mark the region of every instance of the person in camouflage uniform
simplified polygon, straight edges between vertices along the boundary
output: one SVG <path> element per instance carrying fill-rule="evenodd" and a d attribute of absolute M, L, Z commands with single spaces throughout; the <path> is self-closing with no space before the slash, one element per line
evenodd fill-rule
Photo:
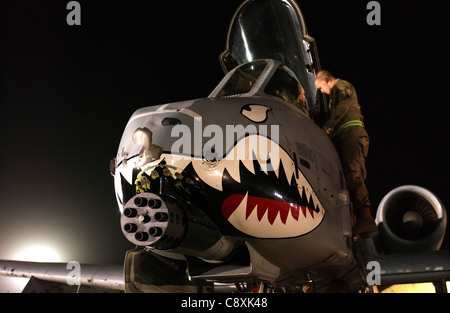
<path fill-rule="evenodd" d="M 353 228 L 353 233 L 365 237 L 370 237 L 372 233 L 376 231 L 377 227 L 371 214 L 369 196 L 365 183 L 367 174 L 365 164 L 369 146 L 369 137 L 364 127 L 363 118 L 355 89 L 352 84 L 344 80 L 337 79 L 328 71 L 322 70 L 317 73 L 315 81 L 316 88 L 322 92 L 330 96 L 330 101 L 329 106 L 330 112 L 330 116 L 325 123 L 324 130 L 331 138 L 335 146 L 340 157 L 347 185 L 353 205 L 353 210 L 357 220 Z"/>

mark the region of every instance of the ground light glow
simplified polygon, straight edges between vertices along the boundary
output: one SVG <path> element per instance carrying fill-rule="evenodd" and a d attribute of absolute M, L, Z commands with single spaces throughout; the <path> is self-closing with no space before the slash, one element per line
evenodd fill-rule
<path fill-rule="evenodd" d="M 28 261 L 39 262 L 61 262 L 62 258 L 61 257 L 56 250 L 48 246 L 44 245 L 34 245 L 25 248 L 19 251 L 14 258 L 14 260 Z"/>

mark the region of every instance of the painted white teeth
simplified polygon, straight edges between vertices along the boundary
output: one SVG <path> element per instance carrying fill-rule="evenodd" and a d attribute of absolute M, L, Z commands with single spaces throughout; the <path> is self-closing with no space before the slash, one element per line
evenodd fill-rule
<path fill-rule="evenodd" d="M 222 191 L 222 176 L 225 169 L 236 182 L 241 183 L 239 168 L 239 161 L 241 161 L 248 171 L 255 174 L 254 162 L 255 157 L 260 167 L 267 175 L 269 170 L 273 170 L 279 179 L 280 164 L 283 163 L 283 168 L 285 172 L 285 176 L 288 184 L 290 185 L 295 166 L 293 161 L 279 145 L 265 137 L 257 135 L 252 135 L 246 137 L 239 141 L 235 147 L 221 160 L 215 161 L 213 165 L 211 163 L 201 159 L 193 158 L 192 163 L 196 172 L 202 180 L 215 189 Z M 260 155 L 255 147 L 255 142 L 268 148 L 268 154 L 262 153 L 269 156 L 267 160 Z"/>

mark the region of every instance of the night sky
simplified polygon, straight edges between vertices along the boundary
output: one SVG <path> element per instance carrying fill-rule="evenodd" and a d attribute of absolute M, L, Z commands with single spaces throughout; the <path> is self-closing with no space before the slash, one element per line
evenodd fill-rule
<path fill-rule="evenodd" d="M 122 263 L 125 251 L 133 246 L 126 241 L 120 229 L 120 216 L 114 194 L 113 179 L 109 172 L 109 161 L 115 157 L 124 127 L 133 112 L 142 107 L 208 96 L 224 75 L 217 58 L 223 50 L 230 20 L 241 0 L 203 1 L 81 1 L 81 26 L 70 26 L 66 23 L 67 1 L 21 1 L 5 0 L 0 4 L 0 258 L 14 258 L 18 251 L 33 243 L 45 243 L 58 250 L 63 259 L 89 263 Z M 371 141 L 368 161 L 368 185 L 374 212 L 384 195 L 392 189 L 405 184 L 421 185 L 437 194 L 446 207 L 450 206 L 450 161 L 448 114 L 448 28 L 444 23 L 448 19 L 443 0 L 411 1 L 381 1 L 381 26 L 369 26 L 366 22 L 368 1 L 299 0 L 309 34 L 316 39 L 322 67 L 331 70 L 336 76 L 351 82 L 356 88 Z"/>

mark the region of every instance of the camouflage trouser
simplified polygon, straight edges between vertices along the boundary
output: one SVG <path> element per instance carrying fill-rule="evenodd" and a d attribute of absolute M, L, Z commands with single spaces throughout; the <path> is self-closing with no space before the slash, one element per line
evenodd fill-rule
<path fill-rule="evenodd" d="M 353 126 L 345 129 L 340 135 L 333 138 L 334 143 L 341 160 L 342 165 L 347 185 L 353 205 L 354 211 L 356 215 L 365 208 L 370 208 L 369 194 L 365 184 L 367 174 L 365 165 L 365 161 L 368 154 L 369 144 L 369 138 L 367 133 L 363 127 L 357 126 Z"/>

